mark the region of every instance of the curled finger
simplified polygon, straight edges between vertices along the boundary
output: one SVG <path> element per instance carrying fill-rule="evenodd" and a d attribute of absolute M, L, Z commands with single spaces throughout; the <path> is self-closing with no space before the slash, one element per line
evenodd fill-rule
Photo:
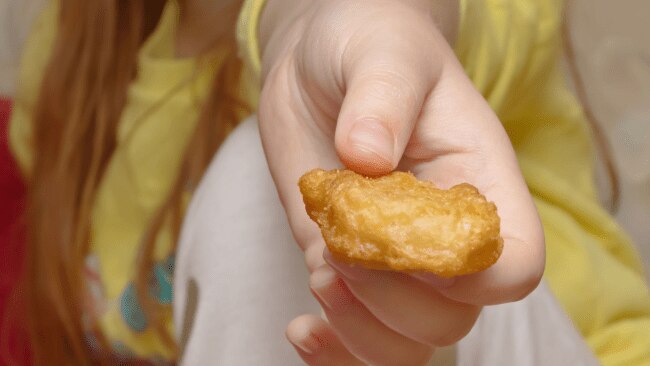
<path fill-rule="evenodd" d="M 389 328 L 374 316 L 351 292 L 341 277 L 329 265 L 323 265 L 313 272 L 310 278 L 310 286 L 317 299 L 321 304 L 327 318 L 341 340 L 349 351 L 361 360 L 371 365 L 425 365 L 432 355 L 433 348 L 411 339 Z"/>
<path fill-rule="evenodd" d="M 458 341 L 468 333 L 479 316 L 481 307 L 457 302 L 442 295 L 434 288 L 406 274 L 389 271 L 377 270 L 370 270 L 357 266 L 346 264 L 336 261 L 327 250 L 325 256 L 329 264 L 341 274 L 348 288 L 365 307 L 385 324 L 392 329 L 418 342 L 437 347 L 450 345 Z"/>
<path fill-rule="evenodd" d="M 309 366 L 329 366 L 333 365 L 348 366 L 362 366 L 364 364 L 347 350 L 329 324 L 322 319 L 314 315 L 303 315 L 294 319 L 288 326 L 286 332 L 287 339 L 290 341 L 300 356 Z"/>

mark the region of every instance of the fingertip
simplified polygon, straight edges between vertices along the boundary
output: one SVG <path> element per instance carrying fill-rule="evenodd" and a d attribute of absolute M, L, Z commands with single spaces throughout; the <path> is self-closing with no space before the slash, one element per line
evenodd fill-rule
<path fill-rule="evenodd" d="M 317 337 L 313 334 L 312 330 L 314 323 L 310 315 L 302 315 L 292 320 L 287 327 L 284 334 L 291 344 L 301 351 L 309 355 L 313 355 L 322 347 Z"/>
<path fill-rule="evenodd" d="M 537 288 L 542 280 L 544 271 L 544 265 L 539 266 L 531 266 L 530 270 L 523 276 L 519 283 L 518 290 L 513 291 L 514 293 L 512 301 L 519 301 L 525 298 Z"/>
<path fill-rule="evenodd" d="M 299 355 L 306 364 L 313 366 L 350 365 L 363 365 L 360 361 L 347 350 L 330 325 L 324 320 L 314 315 L 306 314 L 293 319 L 289 324 L 285 332 L 287 338 L 294 347 Z"/>
<path fill-rule="evenodd" d="M 508 302 L 520 301 L 526 297 L 538 287 L 543 277 L 545 266 L 545 245 L 533 244 L 533 241 L 525 241 L 513 238 L 504 238 L 510 252 L 502 254 L 502 269 L 510 262 L 509 268 L 517 268 L 512 263 L 516 262 L 520 269 L 514 273 L 518 275 L 511 275 L 510 281 L 503 280 L 504 284 L 508 284 L 502 288 L 511 294 L 505 300 Z M 503 278 L 507 278 L 504 274 Z"/>
<path fill-rule="evenodd" d="M 444 295 L 460 302 L 478 305 L 493 305 L 521 300 L 537 288 L 542 279 L 544 270 L 544 247 L 513 238 L 504 238 L 504 250 L 499 259 L 492 267 L 480 272 L 458 277 L 451 287 L 439 289 Z"/>
<path fill-rule="evenodd" d="M 355 122 L 345 136 L 337 138 L 336 145 L 337 152 L 339 157 L 346 167 L 358 173 L 369 176 L 378 176 L 390 173 L 395 168 L 395 134 L 391 131 L 381 122 L 374 119 L 363 119 Z"/>
<path fill-rule="evenodd" d="M 327 248 L 326 248 L 324 252 L 323 257 L 327 263 L 347 280 L 351 280 L 357 282 L 366 282 L 375 279 L 377 276 L 377 272 L 373 270 L 365 268 L 360 265 L 351 264 L 340 261 L 335 258 Z"/>

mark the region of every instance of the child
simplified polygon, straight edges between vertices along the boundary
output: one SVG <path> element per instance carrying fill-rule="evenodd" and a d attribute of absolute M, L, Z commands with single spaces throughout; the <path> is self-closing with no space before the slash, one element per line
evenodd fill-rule
<path fill-rule="evenodd" d="M 437 346 L 453 343 L 471 331 L 482 306 L 522 299 L 538 285 L 544 265 L 544 241 L 538 216 L 503 127 L 508 133 L 544 224 L 548 249 L 547 282 L 603 364 L 640 363 L 647 361 L 648 295 L 639 264 L 625 237 L 598 205 L 591 177 L 590 148 L 585 125 L 555 66 L 560 2 L 461 2 L 412 0 L 338 1 L 325 2 L 270 0 L 264 9 L 259 1 L 245 2 L 240 29 L 253 69 L 257 61 L 255 41 L 259 22 L 264 86 L 260 101 L 260 131 L 268 165 L 296 241 L 305 251 L 313 289 L 330 322 L 311 317 L 297 319 L 288 336 L 306 362 L 319 365 L 316 351 L 338 364 L 368 362 L 423 363 Z M 230 32 L 239 4 L 232 1 L 129 2 L 62 0 L 50 2 L 27 45 L 11 129 L 12 147 L 30 185 L 28 270 L 25 282 L 35 363 L 81 364 L 142 359 L 158 364 L 171 364 L 178 357 L 171 334 L 172 268 L 174 264 L 175 240 L 187 201 L 220 143 L 247 111 L 241 100 L 254 104 L 254 98 L 242 92 L 250 74 L 240 75 Z M 444 187 L 464 180 L 474 184 L 499 207 L 505 244 L 504 254 L 494 268 L 444 284 L 385 273 L 358 271 L 322 257 L 322 242 L 314 225 L 306 218 L 295 184 L 299 175 L 313 167 L 338 167 L 341 163 L 360 172 L 374 175 L 405 168 Z M 240 300 L 266 300 L 245 292 L 244 278 L 235 278 L 234 288 L 242 288 Z M 329 349 L 311 349 L 310 334 L 326 338 Z M 236 328 L 233 338 L 243 343 L 254 329 Z M 296 337 L 296 323 L 307 333 L 307 338 Z M 265 230 L 252 219 L 248 230 Z M 186 224 L 208 218 L 189 216 Z M 42 332 L 61 336 L 41 339 Z M 573 270 L 564 278 L 563 267 Z M 197 324 L 211 319 L 195 318 Z"/>
<path fill-rule="evenodd" d="M 311 315 L 292 321 L 287 334 L 302 358 L 311 365 L 332 364 L 419 364 L 429 356 L 419 345 L 443 346 L 461 321 L 442 310 L 439 302 L 426 302 L 410 284 L 387 273 L 361 274 L 330 260 L 334 273 L 321 260 L 322 244 L 317 228 L 307 221 L 295 184 L 299 175 L 313 166 L 340 167 L 339 159 L 363 173 L 376 174 L 392 157 L 380 140 L 377 124 L 387 124 L 399 142 L 401 128 L 409 129 L 405 156 L 399 164 L 445 187 L 464 180 L 479 183 L 484 175 L 505 167 L 504 157 L 493 163 L 469 142 L 474 137 L 489 144 L 486 155 L 498 154 L 498 139 L 489 133 L 490 115 L 470 90 L 463 92 L 463 77 L 455 78 L 453 58 L 447 65 L 445 47 L 421 34 L 406 36 L 418 21 L 383 1 L 378 9 L 355 12 L 356 3 L 337 4 L 314 11 L 332 15 L 332 19 L 313 17 L 308 10 L 291 19 L 287 34 L 262 41 L 265 83 L 259 115 L 261 135 L 270 170 L 297 241 L 303 247 L 311 272 L 310 287 L 324 308 L 329 324 Z M 628 306 L 648 310 L 647 289 L 638 274 L 633 276 L 616 261 L 636 263 L 625 238 L 598 207 L 592 181 L 590 150 L 584 121 L 557 68 L 561 4 L 514 3 L 504 9 L 491 2 L 467 2 L 461 10 L 462 20 L 456 50 L 467 72 L 500 115 L 513 143 L 545 224 L 548 247 L 547 281 L 603 364 L 646 363 L 645 340 L 632 330 L 619 328 L 614 314 Z M 177 272 L 177 317 L 187 311 L 183 297 L 198 298 L 190 308 L 195 324 L 177 322 L 183 338 L 188 340 L 186 360 L 191 364 L 208 359 L 228 360 L 252 343 L 259 344 L 267 327 L 277 330 L 279 320 L 302 306 L 302 311 L 314 311 L 283 271 L 275 277 L 253 272 L 264 263 L 234 245 L 251 246 L 266 239 L 278 246 L 286 240 L 273 208 L 275 200 L 257 188 L 254 196 L 239 200 L 236 208 L 216 206 L 216 202 L 233 202 L 251 190 L 245 181 L 266 182 L 266 175 L 255 157 L 240 167 L 233 162 L 255 143 L 244 125 L 220 153 L 206 177 L 189 214 L 179 254 Z M 491 308 L 475 333 L 461 344 L 458 362 L 490 364 L 594 364 L 562 319 L 544 285 L 531 300 L 503 311 Z M 508 263 L 502 272 L 493 268 L 480 275 L 495 276 L 475 287 L 476 276 L 436 290 L 448 298 L 478 305 L 498 302 L 488 297 L 497 293 L 505 296 L 520 284 L 518 268 L 534 269 L 534 257 L 523 256 Z M 490 180 L 492 189 L 505 191 L 502 203 L 495 194 L 503 226 L 508 227 L 507 201 L 526 202 L 506 179 L 510 175 L 503 171 Z M 229 301 L 242 304 L 238 321 L 262 334 L 248 334 L 249 343 L 215 334 L 215 329 L 230 328 Z M 427 74 L 427 67 L 443 69 L 431 90 L 420 94 L 425 101 L 419 116 L 411 114 L 412 99 Z M 352 122 L 371 120 L 370 143 L 354 152 L 355 142 L 344 143 Z M 601 278 L 595 288 L 592 279 L 600 275 L 584 257 L 609 257 L 603 270 L 618 278 L 613 289 Z M 293 259 L 258 244 L 261 257 L 279 267 Z M 591 301 L 616 288 L 627 287 L 624 304 Z M 513 210 L 523 231 L 510 237 L 534 234 L 524 206 Z M 261 319 L 250 298 L 264 297 L 264 308 L 273 309 L 274 319 Z M 216 279 L 234 276 L 247 283 L 249 296 Z M 647 314 L 625 319 L 626 326 L 641 330 L 647 323 Z M 438 58 L 417 69 L 418 53 L 432 50 Z M 256 361 L 278 354 L 265 345 L 249 358 Z M 622 252 L 608 254 L 591 235 L 599 236 Z M 253 222 L 278 229 L 246 232 L 246 225 Z M 290 310 L 283 311 L 281 294 L 291 294 Z M 292 100 L 295 92 L 301 102 L 265 104 L 265 100 Z M 319 143 L 322 136 L 334 136 L 335 148 Z M 438 10 L 440 29 L 446 29 L 444 20 L 453 17 Z M 587 296 L 582 299 L 566 292 L 578 289 Z M 509 331 L 523 337 L 507 343 Z M 229 269 L 237 265 L 249 268 L 245 273 Z M 232 222 L 237 216 L 251 218 L 245 223 Z M 510 32 L 510 19 L 514 19 L 518 32 Z M 316 127 L 303 127 L 305 122 L 316 119 Z M 228 177 L 217 176 L 219 170 L 231 172 Z M 463 148 L 454 148 L 454 141 L 463 141 Z M 218 259 L 214 248 L 225 248 Z M 294 61 L 274 57 L 289 54 Z M 498 289 L 500 280 L 512 286 Z M 422 156 L 433 151 L 433 159 Z M 412 135 L 410 122 L 417 124 Z M 637 292 L 626 286 L 639 286 Z"/>

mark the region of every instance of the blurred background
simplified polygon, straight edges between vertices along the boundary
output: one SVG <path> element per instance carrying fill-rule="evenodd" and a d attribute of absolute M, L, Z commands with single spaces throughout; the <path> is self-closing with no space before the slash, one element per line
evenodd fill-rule
<path fill-rule="evenodd" d="M 621 204 L 616 216 L 633 238 L 644 258 L 646 268 L 650 268 L 650 37 L 650 24 L 647 19 L 650 9 L 650 0 L 573 0 L 569 22 L 578 68 L 584 82 L 589 104 L 601 125 L 611 145 L 612 153 L 621 181 Z M 0 95 L 9 100 L 14 92 L 18 64 L 22 45 L 27 35 L 32 20 L 45 0 L 0 0 Z M 609 194 L 608 180 L 600 163 L 598 179 L 604 203 L 608 204 Z M 0 143 L 6 140 L 6 126 L 5 122 L 0 125 Z M 8 109 L 0 104 L 0 120 L 7 117 Z M 0 165 L 0 176 L 6 175 L 6 168 Z M 650 272 L 646 271 L 646 276 L 650 282 Z"/>
<path fill-rule="evenodd" d="M 569 23 L 578 67 L 583 79 L 589 104 L 608 138 L 621 182 L 621 203 L 616 215 L 620 223 L 633 238 L 643 256 L 646 266 L 646 277 L 650 281 L 650 188 L 650 37 L 650 24 L 647 19 L 650 12 L 650 2 L 646 0 L 574 0 L 570 14 Z M 603 199 L 606 203 L 609 198 L 609 185 L 602 164 L 599 164 L 598 182 Z"/>

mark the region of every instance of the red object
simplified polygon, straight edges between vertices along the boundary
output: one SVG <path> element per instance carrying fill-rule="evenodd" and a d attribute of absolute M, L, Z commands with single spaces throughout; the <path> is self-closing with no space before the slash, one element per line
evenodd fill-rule
<path fill-rule="evenodd" d="M 18 167 L 13 156 L 10 151 L 8 141 L 8 130 L 12 104 L 10 100 L 0 96 L 0 366 L 24 366 L 31 365 L 29 350 L 24 324 L 19 321 L 22 314 L 15 312 L 23 309 L 18 299 L 11 299 L 16 296 L 15 290 L 19 280 L 25 255 L 25 229 L 23 219 L 26 195 L 26 187 Z M 145 360 L 126 360 L 115 358 L 115 364 L 124 365 L 149 366 L 153 364 Z"/>
<path fill-rule="evenodd" d="M 9 149 L 8 140 L 8 129 L 11 110 L 11 101 L 0 96 L 0 357 L 0 366 L 14 366 L 14 364 L 7 364 L 8 356 L 16 362 L 15 366 L 30 364 L 26 344 L 26 337 L 23 326 L 18 320 L 18 316 L 13 310 L 21 310 L 17 302 L 12 303 L 11 299 L 19 279 L 25 254 L 24 228 L 22 220 L 25 204 L 26 188 L 19 170 Z M 12 304 L 11 312 L 7 312 Z"/>

